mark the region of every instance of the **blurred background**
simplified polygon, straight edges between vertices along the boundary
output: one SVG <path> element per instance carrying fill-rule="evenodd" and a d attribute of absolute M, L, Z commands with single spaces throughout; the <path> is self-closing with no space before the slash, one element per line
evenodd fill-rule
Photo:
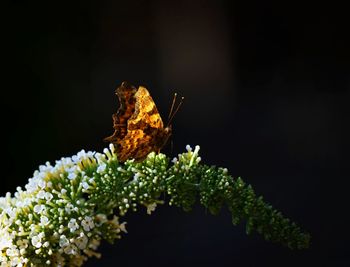
<path fill-rule="evenodd" d="M 334 4 L 291 1 L 179 1 L 72 1 L 68 3 L 49 1 L 42 3 L 31 1 L 4 1 L 1 18 L 2 60 L 4 69 L 1 73 L 2 143 L 3 155 L 1 181 L 1 195 L 15 191 L 16 186 L 23 186 L 40 164 L 74 154 L 82 149 L 101 151 L 107 144 L 101 140 L 113 133 L 111 116 L 119 106 L 113 90 L 124 80 L 136 85 L 144 85 L 149 89 L 162 115 L 166 119 L 174 91 L 186 99 L 173 124 L 173 150 L 167 148 L 163 151 L 173 156 L 185 149 L 186 144 L 201 145 L 201 157 L 205 163 L 227 167 L 234 177 L 240 176 L 271 204 L 312 234 L 312 247 L 305 251 L 295 251 L 264 241 L 259 235 L 246 236 L 244 225 L 232 227 L 228 211 L 224 209 L 219 216 L 211 216 L 198 204 L 190 214 L 168 206 L 161 207 L 151 216 L 141 212 L 126 215 L 129 233 L 114 245 L 102 244 L 102 259 L 89 261 L 86 266 L 267 266 L 350 266 L 349 236 L 349 163 L 348 159 L 349 127 L 350 48 L 347 40 L 349 21 L 344 7 Z"/>

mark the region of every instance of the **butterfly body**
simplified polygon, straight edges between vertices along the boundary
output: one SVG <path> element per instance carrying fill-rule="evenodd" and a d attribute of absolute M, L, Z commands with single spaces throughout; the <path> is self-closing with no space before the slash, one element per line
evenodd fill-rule
<path fill-rule="evenodd" d="M 167 142 L 172 133 L 171 126 L 164 127 L 163 122 L 155 104 L 147 89 L 141 86 L 137 89 L 125 82 L 123 82 L 120 87 L 117 88 L 116 93 L 119 99 L 120 105 L 118 112 L 112 115 L 114 132 L 110 137 L 105 138 L 105 141 L 113 143 L 116 146 L 118 158 L 121 162 L 132 158 L 138 161 L 143 160 L 151 151 L 159 152 Z"/>

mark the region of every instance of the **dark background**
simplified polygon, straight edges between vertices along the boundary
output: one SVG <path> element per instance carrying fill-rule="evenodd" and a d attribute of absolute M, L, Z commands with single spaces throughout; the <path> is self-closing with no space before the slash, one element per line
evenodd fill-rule
<path fill-rule="evenodd" d="M 350 49 L 347 40 L 349 25 L 345 7 L 332 3 L 285 1 L 87 1 L 64 3 L 60 1 L 6 1 L 1 10 L 2 27 L 1 38 L 3 47 L 1 90 L 3 148 L 1 194 L 24 185 L 38 165 L 65 156 L 70 156 L 82 149 L 100 151 L 107 145 L 101 140 L 112 133 L 111 114 L 118 108 L 114 90 L 124 79 L 149 89 L 161 113 L 166 118 L 174 91 L 187 98 L 174 122 L 173 151 L 164 150 L 174 155 L 184 150 L 186 144 L 201 144 L 201 155 L 204 162 L 227 167 L 233 176 L 240 176 L 271 204 L 302 226 L 312 234 L 312 247 L 305 251 L 291 251 L 284 247 L 266 242 L 259 235 L 246 236 L 244 226 L 232 227 L 227 209 L 218 216 L 210 215 L 199 205 L 190 214 L 168 206 L 161 207 L 151 216 L 141 212 L 127 215 L 129 233 L 114 245 L 102 244 L 102 260 L 89 260 L 87 266 L 314 266 L 350 266 L 348 205 L 349 167 L 345 144 L 349 142 L 348 124 Z"/>

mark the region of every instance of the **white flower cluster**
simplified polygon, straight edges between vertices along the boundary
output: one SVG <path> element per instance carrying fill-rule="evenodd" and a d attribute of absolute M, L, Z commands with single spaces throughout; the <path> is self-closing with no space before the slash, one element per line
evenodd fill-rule
<path fill-rule="evenodd" d="M 187 153 L 178 154 L 178 157 L 173 158 L 172 163 L 174 163 L 175 167 L 177 165 L 179 165 L 179 163 L 183 163 L 180 165 L 184 168 L 189 169 L 194 165 L 198 165 L 201 160 L 201 158 L 198 153 L 199 153 L 200 147 L 199 145 L 196 145 L 194 151 L 192 151 L 192 147 L 190 145 L 186 145 L 186 147 Z"/>
<path fill-rule="evenodd" d="M 182 183 L 184 178 L 194 178 L 196 174 L 190 172 L 201 160 L 198 154 L 199 146 L 195 147 L 194 152 L 190 146 L 186 147 L 187 151 L 173 160 L 173 164 L 170 168 L 168 158 L 163 154 L 150 153 L 144 161 L 140 162 L 129 160 L 123 163 L 119 163 L 113 145 L 109 145 L 109 149 L 104 149 L 104 154 L 83 150 L 73 157 L 67 157 L 57 161 L 52 165 L 48 162 L 40 167 L 33 175 L 23 189 L 19 187 L 13 197 L 10 193 L 0 199 L 0 267 L 11 266 L 80 266 L 91 256 L 101 256 L 96 251 L 102 239 L 111 242 L 121 237 L 121 231 L 126 233 L 125 222 L 119 224 L 119 219 L 115 214 L 111 219 L 111 215 L 117 212 L 118 216 L 124 216 L 128 210 L 136 211 L 138 205 L 145 206 L 147 214 L 151 214 L 159 204 L 165 203 L 160 198 L 165 191 L 171 196 L 170 203 L 187 203 L 188 197 L 184 197 L 182 202 L 177 187 L 177 183 Z"/>
<path fill-rule="evenodd" d="M 81 266 L 86 259 L 91 256 L 100 256 L 95 252 L 104 236 L 118 238 L 121 231 L 126 232 L 125 223 L 120 223 L 115 215 L 112 219 L 108 219 L 106 214 L 96 214 L 96 204 L 85 196 L 97 188 L 96 177 L 101 177 L 111 172 L 108 166 L 117 160 L 112 144 L 109 150 L 105 149 L 104 154 L 82 151 L 70 158 L 62 158 L 53 166 L 48 163 L 39 167 L 23 190 L 20 186 L 12 198 L 10 192 L 0 199 L 0 267 L 11 266 Z"/>

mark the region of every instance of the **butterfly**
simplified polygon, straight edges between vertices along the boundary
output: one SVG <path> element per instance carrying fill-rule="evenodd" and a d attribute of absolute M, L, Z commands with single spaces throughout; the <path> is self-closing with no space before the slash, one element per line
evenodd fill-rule
<path fill-rule="evenodd" d="M 176 100 L 176 93 L 175 93 L 169 114 L 167 126 L 165 126 L 154 102 L 150 94 L 146 88 L 140 85 L 138 89 L 124 81 L 116 90 L 116 94 L 119 100 L 120 106 L 116 113 L 112 114 L 114 133 L 110 136 L 105 138 L 104 141 L 115 144 L 119 162 L 123 162 L 129 159 L 135 159 L 137 162 L 143 160 L 152 151 L 159 153 L 162 148 L 164 147 L 172 133 L 172 127 L 170 123 L 179 109 L 184 98 L 182 97 L 175 110 L 174 107 Z"/>

